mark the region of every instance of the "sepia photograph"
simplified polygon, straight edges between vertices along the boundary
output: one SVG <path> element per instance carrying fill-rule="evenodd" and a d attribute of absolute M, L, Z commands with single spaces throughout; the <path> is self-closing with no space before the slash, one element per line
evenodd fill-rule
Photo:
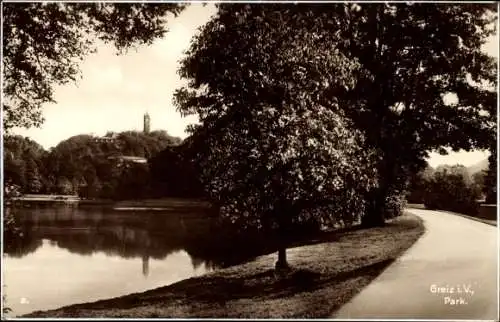
<path fill-rule="evenodd" d="M 195 319 L 450 320 L 499 321 L 498 139 L 499 81 L 499 3 L 494 1 L 74 1 L 9 1 L 1 2 L 2 38 L 1 95 L 1 213 L 2 217 L 1 306 L 2 320 L 79 319 Z"/>

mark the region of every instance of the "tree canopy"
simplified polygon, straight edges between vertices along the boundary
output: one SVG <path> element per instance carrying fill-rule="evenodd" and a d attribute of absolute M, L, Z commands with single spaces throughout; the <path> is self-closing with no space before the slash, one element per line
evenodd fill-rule
<path fill-rule="evenodd" d="M 445 146 L 455 150 L 487 149 L 496 139 L 496 72 L 494 59 L 483 53 L 481 47 L 494 31 L 492 24 L 497 17 L 494 4 L 349 4 L 312 5 L 306 4 L 283 5 L 217 4 L 217 15 L 201 29 L 181 63 L 180 76 L 188 80 L 188 85 L 176 91 L 174 102 L 183 114 L 198 114 L 201 123 L 190 127 L 192 135 L 188 142 L 196 152 L 193 156 L 209 195 L 220 207 L 222 213 L 244 226 L 268 227 L 277 224 L 281 229 L 300 217 L 301 210 L 333 202 L 351 216 L 357 214 L 348 207 L 349 200 L 343 188 L 367 205 L 362 218 L 368 226 L 383 224 L 387 213 L 400 205 L 411 176 L 426 167 L 425 159 L 430 151 L 445 153 Z M 320 218 L 337 212 L 331 209 L 315 216 Z"/>
<path fill-rule="evenodd" d="M 41 106 L 45 103 L 54 102 L 54 86 L 76 81 L 79 75 L 79 63 L 90 53 L 95 51 L 97 40 L 114 44 L 120 53 L 131 47 L 143 44 L 150 44 L 154 40 L 161 37 L 168 31 L 167 22 L 169 14 L 178 15 L 186 5 L 174 3 L 153 4 L 149 3 L 43 3 L 21 3 L 11 2 L 3 4 L 3 72 L 4 82 L 3 123 L 5 131 L 15 126 L 24 127 L 40 126 L 43 121 Z"/>
<path fill-rule="evenodd" d="M 379 223 L 383 218 L 383 199 L 391 185 L 400 185 L 408 175 L 417 171 L 425 165 L 424 159 L 429 151 L 434 150 L 444 153 L 443 147 L 450 147 L 455 151 L 460 150 L 485 149 L 496 140 L 496 76 L 495 60 L 483 52 L 481 47 L 494 31 L 494 23 L 497 17 L 495 4 L 434 4 L 426 3 L 404 4 L 386 3 L 382 4 L 360 4 L 334 5 L 325 10 L 328 18 L 338 22 L 337 30 L 339 49 L 349 57 L 356 58 L 362 66 L 356 88 L 338 97 L 351 103 L 341 105 L 347 108 L 346 112 L 379 150 L 382 156 L 378 167 L 382 180 L 378 190 L 378 211 L 372 211 L 374 223 Z M 448 102 L 443 98 L 450 94 L 456 95 L 456 102 Z"/>
<path fill-rule="evenodd" d="M 432 149 L 445 154 L 444 146 L 455 150 L 487 149 L 496 139 L 496 71 L 494 59 L 483 52 L 481 47 L 494 31 L 493 23 L 497 18 L 495 4 L 437 4 L 423 3 L 345 4 L 311 5 L 302 3 L 294 5 L 273 4 L 269 6 L 234 4 L 218 4 L 218 16 L 208 23 L 195 39 L 179 74 L 190 81 L 189 88 L 178 90 L 177 99 L 183 113 L 199 113 L 205 137 L 211 136 L 233 119 L 241 118 L 244 112 L 232 113 L 236 106 L 247 106 L 249 111 L 256 104 L 284 104 L 294 102 L 296 112 L 304 105 L 310 105 L 312 101 L 328 108 L 337 114 L 339 109 L 365 135 L 367 147 L 375 150 L 379 156 L 376 166 L 379 176 L 379 184 L 365 197 L 372 205 L 365 218 L 367 225 L 383 224 L 387 198 L 393 191 L 402 192 L 407 186 L 409 176 L 425 167 L 425 159 Z M 340 78 L 348 86 L 337 86 Z M 455 102 L 444 98 L 456 96 Z"/>
<path fill-rule="evenodd" d="M 314 21 L 307 19 L 308 11 L 295 16 L 275 5 L 264 6 L 232 5 L 220 6 L 217 16 L 207 24 L 193 41 L 187 56 L 181 63 L 180 74 L 189 80 L 189 86 L 178 90 L 175 101 L 180 111 L 186 114 L 197 113 L 202 123 L 191 128 L 192 134 L 191 141 L 197 152 L 194 158 L 200 169 L 201 178 L 211 199 L 220 207 L 221 215 L 225 216 L 240 227 L 275 230 L 285 239 L 294 223 L 310 218 L 314 220 L 329 219 L 352 221 L 363 212 L 363 200 L 360 193 L 377 184 L 377 175 L 373 165 L 376 154 L 364 146 L 364 137 L 344 116 L 335 100 L 322 100 L 327 91 L 344 90 L 355 86 L 350 76 L 358 65 L 338 52 L 325 34 L 321 37 L 310 37 L 315 27 Z M 280 250 L 279 265 L 286 265 L 284 244 Z M 329 211 L 317 212 L 321 208 L 329 208 Z"/>

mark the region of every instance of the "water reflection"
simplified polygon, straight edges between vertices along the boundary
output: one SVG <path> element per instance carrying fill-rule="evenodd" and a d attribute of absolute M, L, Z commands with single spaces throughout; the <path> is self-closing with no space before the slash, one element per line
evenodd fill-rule
<path fill-rule="evenodd" d="M 192 268 L 190 256 L 184 251 L 174 252 L 164 259 L 160 260 L 149 258 L 144 262 L 139 258 L 123 258 L 116 256 L 109 256 L 101 252 L 84 256 L 76 254 L 52 245 L 48 240 L 44 240 L 41 247 L 35 252 L 21 258 L 8 257 L 4 259 L 4 277 L 3 281 L 5 285 L 6 303 L 13 311 L 9 316 L 16 316 L 39 310 L 55 309 L 67 305 L 115 297 L 132 293 L 141 292 L 173 283 L 184 279 L 203 274 L 210 271 L 209 267 L 203 265 L 196 269 Z M 143 263 L 147 263 L 148 277 L 143 277 Z"/>
<path fill-rule="evenodd" d="M 149 274 L 149 256 L 147 255 L 143 255 L 142 258 L 142 271 L 144 276 L 147 277 Z"/>
<path fill-rule="evenodd" d="M 97 252 L 102 252 L 109 256 L 119 256 L 123 258 L 140 258 L 147 263 L 147 258 L 160 259 L 165 259 L 169 254 L 184 249 L 192 259 L 194 268 L 202 263 L 214 268 L 228 265 L 237 261 L 231 252 L 224 251 L 221 243 L 217 244 L 220 239 L 220 230 L 216 221 L 200 210 L 189 212 L 178 211 L 174 212 L 120 211 L 99 207 L 86 208 L 71 206 L 61 206 L 59 207 L 33 207 L 16 210 L 24 237 L 18 243 L 5 251 L 9 256 L 20 258 L 36 251 L 43 239 L 49 240 L 51 244 L 74 253 L 85 256 L 89 256 Z M 147 272 L 147 264 L 144 264 L 144 271 Z"/>
<path fill-rule="evenodd" d="M 177 208 L 171 211 L 116 211 L 102 207 L 78 207 L 67 205 L 46 207 L 34 206 L 15 210 L 24 236 L 13 246 L 4 250 L 7 255 L 4 261 L 7 302 L 15 315 L 24 314 L 36 310 L 52 309 L 71 304 L 124 295 L 166 285 L 222 267 L 248 260 L 262 252 L 266 247 L 259 247 L 259 241 L 241 237 L 221 229 L 217 222 L 201 209 Z M 23 303 L 23 299 L 29 299 L 29 304 Z"/>

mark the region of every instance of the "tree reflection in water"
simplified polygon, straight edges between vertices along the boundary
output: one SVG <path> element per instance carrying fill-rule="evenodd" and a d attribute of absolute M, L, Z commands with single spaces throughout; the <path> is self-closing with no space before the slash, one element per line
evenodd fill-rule
<path fill-rule="evenodd" d="M 149 274 L 149 255 L 143 255 L 142 258 L 142 271 L 144 276 L 147 277 Z"/>
<path fill-rule="evenodd" d="M 189 254 L 193 268 L 196 269 L 203 265 L 210 269 L 229 266 L 249 260 L 258 255 L 274 251 L 273 242 L 247 236 L 242 236 L 221 227 L 214 218 L 210 216 L 206 210 L 193 208 L 176 208 L 170 211 L 116 211 L 110 208 L 100 207 L 66 205 L 32 206 L 28 208 L 22 208 L 17 211 L 24 237 L 13 248 L 4 250 L 11 257 L 22 257 L 36 251 L 44 239 L 60 248 L 82 255 L 90 255 L 100 252 L 110 256 L 119 256 L 123 258 L 142 258 L 144 276 L 149 275 L 149 259 L 165 259 L 170 254 L 183 250 Z"/>

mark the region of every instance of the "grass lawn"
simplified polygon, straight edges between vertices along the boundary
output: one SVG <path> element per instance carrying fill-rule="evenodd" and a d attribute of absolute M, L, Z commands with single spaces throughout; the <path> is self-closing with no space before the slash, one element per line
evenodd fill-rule
<path fill-rule="evenodd" d="M 75 317 L 190 318 L 327 318 L 362 289 L 423 234 L 424 228 L 420 219 L 414 215 L 406 214 L 388 223 L 385 227 L 368 229 L 356 229 L 324 235 L 307 245 L 293 246 L 287 250 L 288 262 L 294 269 L 285 277 L 276 277 L 273 269 L 276 258 L 276 254 L 262 256 L 251 262 L 221 270 L 199 277 L 193 278 L 143 293 L 133 294 L 113 299 L 64 307 L 56 310 L 33 313 L 25 317 Z"/>

